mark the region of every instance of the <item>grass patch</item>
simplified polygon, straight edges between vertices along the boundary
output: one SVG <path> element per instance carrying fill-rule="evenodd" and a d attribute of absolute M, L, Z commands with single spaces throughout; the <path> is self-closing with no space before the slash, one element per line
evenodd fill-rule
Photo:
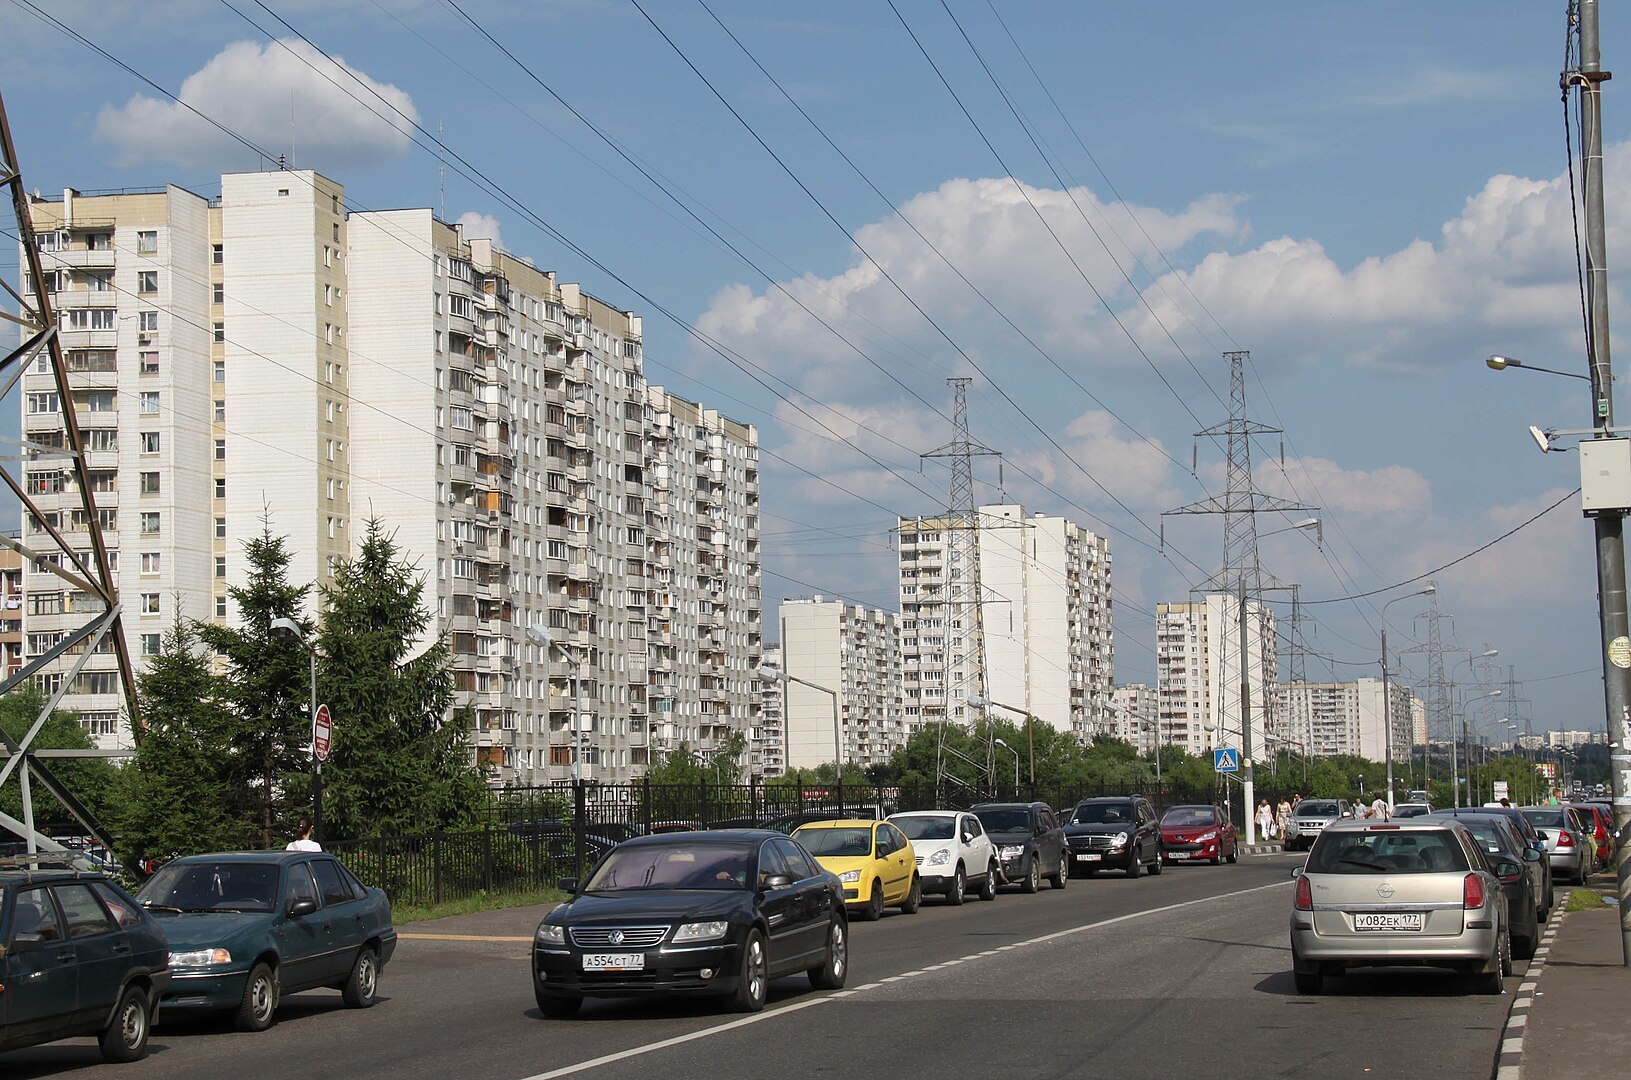
<path fill-rule="evenodd" d="M 400 926 L 410 923 L 445 917 L 518 907 L 560 902 L 566 900 L 566 894 L 554 889 L 545 889 L 534 892 L 495 894 L 480 894 L 460 900 L 430 905 L 406 905 L 394 906 L 392 912 L 393 925 Z"/>
<path fill-rule="evenodd" d="M 1606 906 L 1600 892 L 1590 889 L 1577 887 L 1571 890 L 1565 909 L 1568 913 L 1602 908 Z"/>

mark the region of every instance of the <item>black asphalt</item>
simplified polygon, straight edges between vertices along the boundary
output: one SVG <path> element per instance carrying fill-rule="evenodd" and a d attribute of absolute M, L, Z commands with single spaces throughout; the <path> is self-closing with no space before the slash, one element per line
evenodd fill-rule
<path fill-rule="evenodd" d="M 1279 855 L 1243 858 L 1238 866 L 1171 868 L 1159 877 L 1073 879 L 1066 888 L 950 907 L 930 899 L 916 916 L 890 914 L 878 924 L 853 924 L 852 967 L 846 991 L 815 995 L 801 976 L 775 983 L 767 1012 L 748 1018 L 721 1013 L 707 1002 L 589 1002 L 578 1020 L 544 1021 L 532 1001 L 526 951 L 538 909 L 488 913 L 405 927 L 407 934 L 457 936 L 452 940 L 407 936 L 381 982 L 381 1003 L 360 1013 L 343 1009 L 335 992 L 287 998 L 274 1029 L 259 1035 L 233 1033 L 222 1023 L 161 1024 L 147 1060 L 121 1069 L 120 1075 L 245 1080 L 295 1075 L 525 1080 L 550 1074 L 612 1078 L 819 1075 L 1223 1076 L 1489 1077 L 1510 997 L 1475 997 L 1452 975 L 1405 973 L 1331 980 L 1325 997 L 1295 996 L 1287 952 L 1288 870 L 1301 860 Z M 103 1074 L 93 1042 L 77 1041 L 0 1055 L 0 1073 L 9 1078 Z"/>

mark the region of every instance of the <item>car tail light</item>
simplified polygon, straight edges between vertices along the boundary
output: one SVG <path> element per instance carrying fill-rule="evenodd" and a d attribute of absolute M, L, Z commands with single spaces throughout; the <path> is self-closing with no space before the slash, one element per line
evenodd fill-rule
<path fill-rule="evenodd" d="M 1485 905 L 1486 897 L 1483 879 L 1476 874 L 1469 873 L 1464 879 L 1463 904 L 1465 910 L 1479 910 Z"/>
<path fill-rule="evenodd" d="M 1311 884 L 1305 874 L 1297 879 L 1294 905 L 1296 910 L 1311 911 L 1313 906 Z"/>
<path fill-rule="evenodd" d="M 1557 844 L 1560 848 L 1572 847 L 1574 843 L 1572 836 L 1566 829 L 1559 829 Z"/>

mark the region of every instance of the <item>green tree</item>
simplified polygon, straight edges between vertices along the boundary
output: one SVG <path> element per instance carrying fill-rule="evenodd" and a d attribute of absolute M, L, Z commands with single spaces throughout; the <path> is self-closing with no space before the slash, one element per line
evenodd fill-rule
<path fill-rule="evenodd" d="M 297 642 L 270 634 L 270 624 L 281 617 L 299 621 L 299 609 L 311 586 L 290 584 L 287 571 L 292 557 L 284 538 L 274 536 L 266 519 L 261 535 L 243 544 L 248 571 L 245 586 L 228 588 L 239 615 L 235 626 L 197 624 L 198 638 L 224 661 L 223 697 L 233 719 L 230 741 L 234 750 L 231 771 L 222 778 L 229 790 L 252 790 L 258 793 L 259 843 L 264 847 L 272 846 L 275 823 L 287 817 L 290 809 L 308 805 L 310 722 L 304 715 L 308 680 L 307 654 Z"/>
<path fill-rule="evenodd" d="M 50 759 L 42 762 L 52 775 L 94 815 L 101 817 L 113 798 L 114 768 L 106 759 Z M 37 685 L 31 682 L 14 690 L 0 700 L 0 725 L 13 740 L 19 742 L 36 720 L 47 699 Z M 74 712 L 58 709 L 53 711 L 31 744 L 33 750 L 60 749 L 87 749 L 95 745 Z M 36 782 L 31 787 L 36 823 L 65 822 L 73 820 L 43 785 Z M 21 788 L 14 772 L 0 790 L 0 810 L 18 819 L 22 818 Z"/>
<path fill-rule="evenodd" d="M 179 618 L 137 680 L 145 728 L 134 758 L 118 771 L 120 797 L 113 821 L 128 854 L 160 856 L 235 849 L 251 846 L 261 839 L 258 793 L 228 779 L 242 776 L 232 739 L 238 723 L 221 701 L 221 681 L 210 671 L 210 659 L 193 624 Z"/>
<path fill-rule="evenodd" d="M 332 755 L 324 770 L 326 834 L 333 838 L 419 833 L 469 824 L 486 801 L 486 775 L 472 763 L 468 714 L 454 712 L 454 689 L 447 641 L 437 640 L 415 657 L 408 652 L 431 623 L 423 603 L 424 579 L 402 556 L 377 519 L 370 519 L 356 557 L 341 563 L 325 590 L 319 642 L 319 692 L 334 714 L 335 731 Z"/>

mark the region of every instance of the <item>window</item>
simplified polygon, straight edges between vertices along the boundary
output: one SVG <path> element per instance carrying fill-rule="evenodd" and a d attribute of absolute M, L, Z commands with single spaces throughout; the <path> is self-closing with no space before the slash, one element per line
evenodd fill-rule
<path fill-rule="evenodd" d="M 213 404 L 213 420 L 217 423 L 225 423 L 225 401 L 221 399 L 216 399 Z"/>
<path fill-rule="evenodd" d="M 224 461 L 226 458 L 226 441 L 223 439 L 217 439 L 214 443 L 214 456 L 216 461 Z"/>
<path fill-rule="evenodd" d="M 28 412 L 32 415 L 60 412 L 60 398 L 56 392 L 28 393 Z"/>
<path fill-rule="evenodd" d="M 145 415 L 154 415 L 160 413 L 160 393 L 156 391 L 145 391 L 140 393 L 140 412 Z"/>
<path fill-rule="evenodd" d="M 217 555 L 214 560 L 215 568 L 215 578 L 225 579 L 227 572 L 227 560 L 225 555 Z"/>
<path fill-rule="evenodd" d="M 352 899 L 350 888 L 340 875 L 333 860 L 329 859 L 315 859 L 311 864 L 322 894 L 324 907 L 346 903 Z"/>
<path fill-rule="evenodd" d="M 227 537 L 226 517 L 216 517 L 214 520 L 214 534 L 216 539 L 224 541 Z"/>
<path fill-rule="evenodd" d="M 225 342 L 224 322 L 215 322 L 213 325 L 213 340 L 218 343 Z"/>
<path fill-rule="evenodd" d="M 46 888 L 41 887 L 17 891 L 14 903 L 11 932 L 13 941 L 21 934 L 36 934 L 45 943 L 61 942 L 64 937 L 55 907 L 49 897 Z"/>
<path fill-rule="evenodd" d="M 147 657 L 158 655 L 161 647 L 161 635 L 156 633 L 145 633 L 140 636 L 140 655 Z"/>
<path fill-rule="evenodd" d="M 146 575 L 158 574 L 162 567 L 162 554 L 157 552 L 143 552 L 141 556 L 141 574 Z"/>
<path fill-rule="evenodd" d="M 141 922 L 141 916 L 131 903 L 104 882 L 89 882 L 91 888 L 101 900 L 111 914 L 116 924 L 121 928 L 135 926 Z"/>
<path fill-rule="evenodd" d="M 139 330 L 142 332 L 156 332 L 158 329 L 158 312 L 153 310 L 139 312 Z"/>
<path fill-rule="evenodd" d="M 473 430 L 472 411 L 468 408 L 453 405 L 449 410 L 451 427 L 457 430 Z"/>
<path fill-rule="evenodd" d="M 325 323 L 325 332 L 326 344 L 333 345 L 335 336 L 335 328 L 333 324 L 329 323 Z"/>
<path fill-rule="evenodd" d="M 157 254 L 157 231 L 144 230 L 137 233 L 137 254 Z"/>
<path fill-rule="evenodd" d="M 140 516 L 140 533 L 144 536 L 157 536 L 160 531 L 160 512 L 143 512 Z"/>
<path fill-rule="evenodd" d="M 326 244 L 323 249 L 324 266 L 333 266 L 334 250 Z"/>
<path fill-rule="evenodd" d="M 145 455 L 158 454 L 161 450 L 161 432 L 140 432 L 141 453 Z"/>
<path fill-rule="evenodd" d="M 160 473 L 156 471 L 145 471 L 140 473 L 140 493 L 144 495 L 159 494 L 161 489 Z"/>
<path fill-rule="evenodd" d="M 214 265 L 222 265 L 223 261 L 223 245 L 219 244 L 213 244 L 211 251 L 211 263 Z"/>
<path fill-rule="evenodd" d="M 116 411 L 116 399 L 114 391 L 94 391 L 85 395 L 82 402 L 86 411 L 93 413 L 110 413 Z"/>
<path fill-rule="evenodd" d="M 159 355 L 157 351 L 141 351 L 139 355 L 140 375 L 158 375 L 160 368 Z"/>
<path fill-rule="evenodd" d="M 212 366 L 212 378 L 215 383 L 220 384 L 224 384 L 225 380 L 225 360 L 218 359 L 213 361 Z"/>
<path fill-rule="evenodd" d="M 115 326 L 115 310 L 111 308 L 77 308 L 66 311 L 67 330 L 113 330 Z"/>
<path fill-rule="evenodd" d="M 158 292 L 158 271 L 154 270 L 138 271 L 138 294 L 152 294 Z"/>
<path fill-rule="evenodd" d="M 214 497 L 217 499 L 226 499 L 226 478 L 216 478 L 214 482 Z"/>
<path fill-rule="evenodd" d="M 142 615 L 156 615 L 160 613 L 160 593 L 142 593 L 140 600 L 140 610 Z"/>
<path fill-rule="evenodd" d="M 215 617 L 223 619 L 227 617 L 227 598 L 225 594 L 219 595 L 215 598 Z"/>
<path fill-rule="evenodd" d="M 318 894 L 308 863 L 300 863 L 289 868 L 287 895 L 289 901 L 303 900 L 318 901 Z"/>

